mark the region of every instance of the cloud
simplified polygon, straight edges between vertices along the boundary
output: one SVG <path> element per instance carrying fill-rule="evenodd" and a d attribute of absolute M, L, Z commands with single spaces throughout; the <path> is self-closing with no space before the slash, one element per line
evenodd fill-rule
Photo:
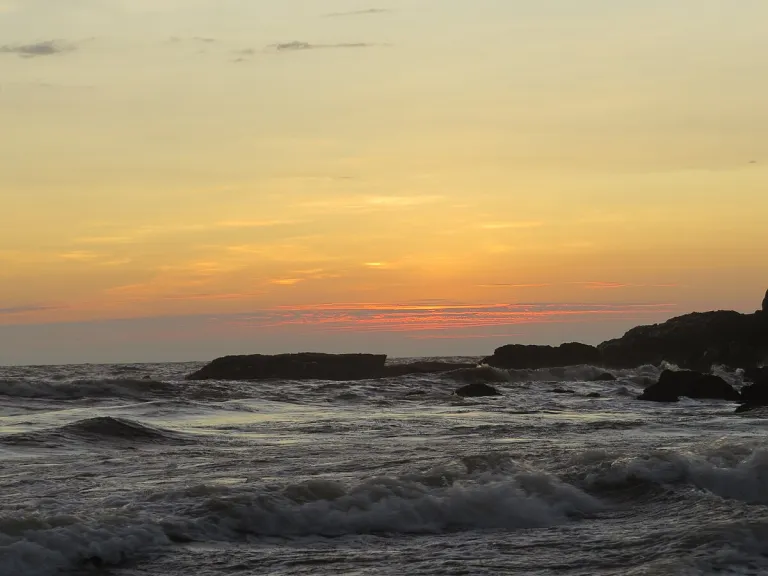
<path fill-rule="evenodd" d="M 490 284 L 481 284 L 477 287 L 488 288 L 516 288 L 520 289 L 527 288 L 543 288 L 550 287 L 553 285 L 548 283 L 530 284 L 524 284 L 502 283 L 494 283 Z"/>
<path fill-rule="evenodd" d="M 677 288 L 681 286 L 674 284 L 635 284 L 615 282 L 593 281 L 586 282 L 577 282 L 572 284 L 581 285 L 587 289 L 596 290 L 612 290 L 630 288 Z"/>
<path fill-rule="evenodd" d="M 373 212 L 385 210 L 405 210 L 440 202 L 444 200 L 444 196 L 432 195 L 382 196 L 343 196 L 321 200 L 315 200 L 297 203 L 294 207 L 317 212 L 330 213 L 363 212 Z"/>
<path fill-rule="evenodd" d="M 0 53 L 10 54 L 14 54 L 24 58 L 30 58 L 55 55 L 75 50 L 76 46 L 55 40 L 43 41 L 29 44 L 11 45 L 0 46 Z"/>
<path fill-rule="evenodd" d="M 355 43 L 314 44 L 306 42 L 292 41 L 293 42 L 279 43 L 267 47 L 279 52 L 292 52 L 305 51 L 319 49 L 331 49 L 354 48 L 365 48 L 375 46 L 375 44 L 361 42 Z"/>
<path fill-rule="evenodd" d="M 0 308 L 0 316 L 14 315 L 57 310 L 61 309 L 63 307 L 48 305 L 24 305 L 12 307 Z"/>
<path fill-rule="evenodd" d="M 538 228 L 544 226 L 544 223 L 540 221 L 513 221 L 511 222 L 493 222 L 485 223 L 480 225 L 481 229 L 490 230 L 517 229 Z"/>
<path fill-rule="evenodd" d="M 354 10 L 350 11 L 336 12 L 326 14 L 323 16 L 329 18 L 338 17 L 360 16 L 369 15 L 378 15 L 388 13 L 392 11 L 388 9 L 378 8 L 370 8 L 368 9 Z"/>
<path fill-rule="evenodd" d="M 446 330 L 466 330 L 474 334 L 480 329 L 491 329 L 508 333 L 509 327 L 528 324 L 576 323 L 606 320 L 641 320 L 667 314 L 676 307 L 672 304 L 590 304 L 574 303 L 490 304 L 486 305 L 417 303 L 411 304 L 355 303 L 295 306 L 288 306 L 231 316 L 219 320 L 231 327 L 246 330 L 272 328 L 297 328 L 324 333 L 409 333 L 411 337 L 446 337 Z"/>

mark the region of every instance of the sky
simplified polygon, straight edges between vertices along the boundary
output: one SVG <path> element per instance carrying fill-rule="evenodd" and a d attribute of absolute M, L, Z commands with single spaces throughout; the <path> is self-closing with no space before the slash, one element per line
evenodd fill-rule
<path fill-rule="evenodd" d="M 763 0 L 371 0 L 0 0 L 0 364 L 206 360 L 227 353 L 378 352 L 399 356 L 486 354 L 504 343 L 596 342 L 621 335 L 628 328 L 701 309 L 756 310 L 768 285 L 768 49 L 768 4 Z"/>

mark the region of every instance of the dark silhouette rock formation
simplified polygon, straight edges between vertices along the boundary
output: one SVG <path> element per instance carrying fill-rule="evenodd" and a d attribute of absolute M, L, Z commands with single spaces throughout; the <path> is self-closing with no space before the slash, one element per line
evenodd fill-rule
<path fill-rule="evenodd" d="M 762 306 L 761 308 L 762 312 L 768 314 L 768 289 L 764 298 L 762 302 Z"/>
<path fill-rule="evenodd" d="M 768 379 L 767 379 L 744 386 L 741 391 L 741 400 L 748 409 L 755 407 L 768 405 Z"/>
<path fill-rule="evenodd" d="M 393 377 L 414 374 L 426 374 L 443 373 L 476 368 L 476 364 L 433 361 L 419 361 L 389 366 L 385 365 L 387 355 L 359 354 L 344 354 L 296 353 L 298 354 L 229 356 L 216 359 L 198 371 L 188 376 L 187 380 L 260 380 L 277 378 L 295 380 L 317 379 L 326 380 L 355 380 Z"/>
<path fill-rule="evenodd" d="M 484 363 L 494 367 L 508 369 L 531 369 L 561 367 L 586 364 L 599 364 L 601 360 L 600 352 L 595 347 L 579 343 L 566 343 L 558 347 L 514 344 L 501 347 L 495 350 L 494 354 L 484 359 Z"/>
<path fill-rule="evenodd" d="M 602 343 L 598 346 L 604 365 L 619 368 L 631 368 L 646 364 L 659 364 L 665 360 L 684 368 L 708 372 L 712 365 L 719 364 L 744 368 L 760 364 L 768 353 L 768 316 L 762 313 L 744 314 L 733 311 L 714 311 L 716 312 L 695 313 L 677 317 L 660 324 L 633 328 L 620 338 Z"/>
<path fill-rule="evenodd" d="M 489 385 L 481 383 L 474 383 L 457 389 L 453 394 L 463 397 L 476 397 L 499 396 L 502 394 L 497 389 Z"/>
<path fill-rule="evenodd" d="M 676 371 L 664 370 L 658 382 L 648 387 L 638 399 L 642 400 L 660 402 L 677 402 L 681 396 L 695 399 L 720 399 L 730 401 L 741 401 L 741 394 L 720 377 L 710 374 L 704 374 L 692 371 Z"/>
<path fill-rule="evenodd" d="M 387 355 L 357 354 L 343 354 L 299 353 L 297 354 L 230 356 L 219 358 L 186 378 L 190 380 L 257 380 L 278 378 L 299 380 L 310 379 L 339 380 L 355 380 L 375 377 L 383 371 Z"/>

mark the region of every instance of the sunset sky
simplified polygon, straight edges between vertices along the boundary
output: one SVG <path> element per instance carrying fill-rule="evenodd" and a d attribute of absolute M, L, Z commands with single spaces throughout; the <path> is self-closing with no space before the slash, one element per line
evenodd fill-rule
<path fill-rule="evenodd" d="M 695 310 L 721 308 L 754 311 L 768 286 L 768 4 L 765 0 L 408 0 L 0 0 L 0 364 L 208 359 L 228 352 L 375 351 L 398 356 L 484 354 L 505 343 L 600 342 L 635 326 Z"/>

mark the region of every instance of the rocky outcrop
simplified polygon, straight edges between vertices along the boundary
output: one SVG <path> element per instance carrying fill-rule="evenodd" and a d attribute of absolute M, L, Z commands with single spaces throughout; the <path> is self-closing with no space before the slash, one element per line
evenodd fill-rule
<path fill-rule="evenodd" d="M 298 354 L 229 356 L 216 359 L 198 371 L 188 376 L 187 380 L 260 380 L 277 378 L 295 380 L 317 379 L 342 381 L 394 377 L 415 374 L 430 374 L 451 372 L 477 368 L 475 363 L 454 363 L 438 361 L 419 361 L 385 366 L 387 355 L 359 354 L 343 354 L 297 353 Z"/>
<path fill-rule="evenodd" d="M 642 400 L 660 402 L 677 402 L 681 396 L 695 399 L 720 399 L 730 401 L 741 401 L 741 395 L 733 387 L 718 376 L 691 371 L 674 371 L 666 370 L 662 374 L 658 382 L 648 387 L 638 399 Z"/>
<path fill-rule="evenodd" d="M 501 394 L 497 389 L 489 385 L 481 383 L 474 383 L 460 388 L 455 391 L 454 394 L 461 397 L 477 397 L 500 396 Z"/>
<path fill-rule="evenodd" d="M 757 366 L 768 355 L 768 316 L 760 312 L 753 314 L 742 314 L 731 310 L 689 314 L 675 318 L 661 324 L 633 328 L 620 338 L 602 343 L 598 347 L 604 365 L 619 368 L 631 368 L 646 364 L 659 364 L 664 361 L 673 363 L 683 368 L 708 372 L 712 365 L 720 364 L 735 367 Z"/>
<path fill-rule="evenodd" d="M 566 343 L 557 347 L 545 346 L 512 344 L 497 348 L 492 356 L 485 358 L 483 362 L 494 367 L 508 369 L 532 369 L 561 367 L 588 364 L 598 364 L 601 360 L 600 352 L 595 347 L 579 343 Z"/>
<path fill-rule="evenodd" d="M 335 380 L 356 380 L 376 377 L 383 371 L 387 355 L 359 354 L 345 354 L 299 353 L 297 354 L 226 356 L 215 360 L 198 371 L 188 376 L 188 380 L 259 380 L 276 378 L 297 380 L 312 379 Z"/>
<path fill-rule="evenodd" d="M 762 302 L 762 306 L 761 309 L 763 313 L 768 314 L 768 289 L 764 298 Z"/>

